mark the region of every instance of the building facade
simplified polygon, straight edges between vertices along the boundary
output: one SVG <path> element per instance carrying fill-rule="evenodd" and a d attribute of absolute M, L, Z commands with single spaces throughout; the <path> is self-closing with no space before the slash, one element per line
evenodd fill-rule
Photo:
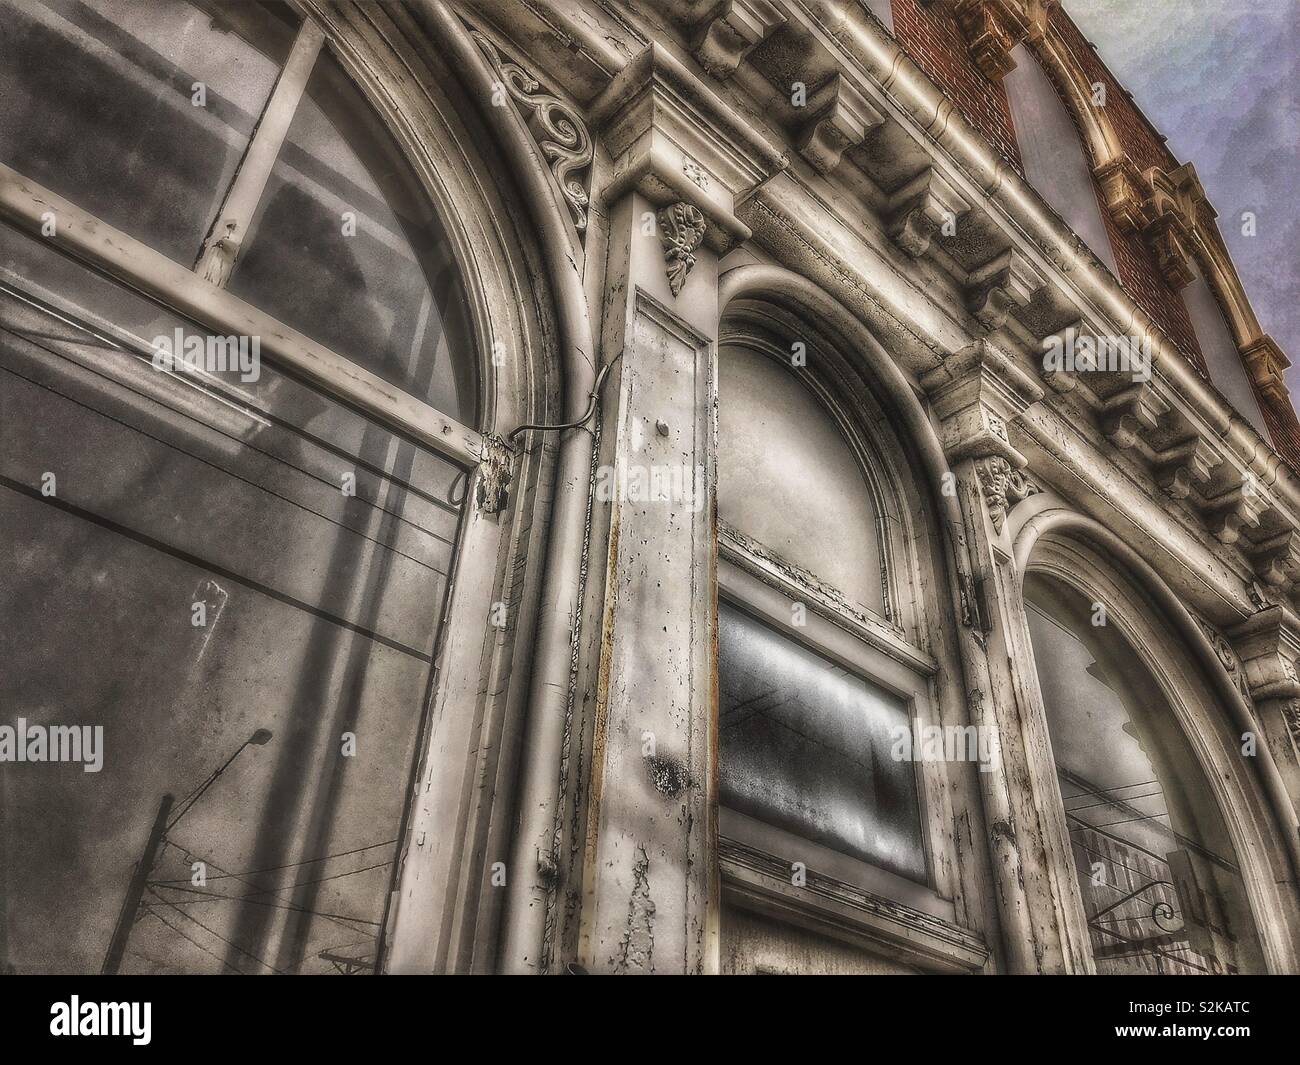
<path fill-rule="evenodd" d="M 0 961 L 16 972 L 1095 973 L 1300 972 L 1300 429 L 1281 375 L 1288 361 L 1254 316 L 1191 162 L 1178 161 L 1055 0 L 451 0 L 223 2 L 216 0 L 0 0 L 1 526 L 13 551 L 4 592 Z"/>

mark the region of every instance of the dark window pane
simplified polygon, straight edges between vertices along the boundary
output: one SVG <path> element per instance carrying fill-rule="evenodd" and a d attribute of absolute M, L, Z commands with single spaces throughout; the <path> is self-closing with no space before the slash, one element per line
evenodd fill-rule
<path fill-rule="evenodd" d="M 232 291 L 312 338 L 468 425 L 477 422 L 475 352 L 461 283 L 448 241 L 413 171 L 360 92 L 328 51 L 321 53 L 228 286 Z"/>
<path fill-rule="evenodd" d="M 167 0 L 0 0 L 0 160 L 85 210 L 190 267 L 241 159 L 295 31 L 283 6 L 227 5 L 214 15 L 200 4 Z M 192 104 L 194 82 L 206 85 L 206 106 Z"/>
<path fill-rule="evenodd" d="M 914 764 L 890 758 L 897 733 L 910 729 L 909 709 L 903 700 L 856 676 L 725 603 L 719 605 L 718 665 L 721 798 L 725 806 L 923 883 L 926 874 Z"/>

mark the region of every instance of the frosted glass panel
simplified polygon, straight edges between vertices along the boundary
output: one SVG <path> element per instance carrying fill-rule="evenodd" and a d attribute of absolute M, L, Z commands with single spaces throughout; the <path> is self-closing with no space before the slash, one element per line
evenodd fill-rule
<path fill-rule="evenodd" d="M 832 418 L 794 373 L 773 360 L 744 348 L 725 348 L 720 355 L 718 514 L 737 530 L 843 592 L 851 600 L 883 614 L 881 555 L 876 510 L 855 456 Z"/>

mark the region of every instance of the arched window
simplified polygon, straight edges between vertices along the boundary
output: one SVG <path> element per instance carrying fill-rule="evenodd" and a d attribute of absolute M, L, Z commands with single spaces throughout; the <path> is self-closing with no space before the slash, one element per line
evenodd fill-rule
<path fill-rule="evenodd" d="M 1180 293 L 1189 314 L 1198 343 L 1207 365 L 1211 381 L 1239 413 L 1252 424 L 1266 441 L 1270 438 L 1254 389 L 1248 376 L 1240 354 L 1217 299 L 1198 266 L 1192 261 L 1193 279 Z"/>
<path fill-rule="evenodd" d="M 1237 859 L 1225 823 L 1166 691 L 1124 633 L 1121 620 L 1057 577 L 1032 571 L 1026 578 L 1025 593 L 1032 644 L 1078 881 L 1099 973 L 1194 973 L 1256 971 L 1263 965 Z"/>
<path fill-rule="evenodd" d="M 25 727 L 26 765 L 5 767 L 6 967 L 20 971 L 362 972 L 374 969 L 453 570 L 473 537 L 462 520 L 467 483 L 481 447 L 476 337 L 457 259 L 413 168 L 321 29 L 282 3 L 221 4 L 178 0 L 0 0 L 6 59 L 0 66 L 0 182 L 6 191 L 0 238 L 0 538 L 14 550 L 6 576 L 3 704 Z M 137 862 L 144 880 L 128 891 Z"/>
<path fill-rule="evenodd" d="M 1108 233 L 1101 212 L 1090 164 L 1078 131 L 1065 104 L 1035 56 L 1025 45 L 1021 44 L 1010 52 L 1016 66 L 1002 79 L 1010 106 L 1026 179 L 1113 273 L 1117 268 Z"/>
<path fill-rule="evenodd" d="M 825 877 L 949 921 L 953 908 L 939 881 L 935 862 L 936 767 L 912 756 L 916 725 L 932 720 L 928 677 L 935 663 L 918 645 L 911 603 L 899 604 L 896 588 L 908 588 L 904 524 L 873 446 L 831 397 L 854 394 L 845 381 L 828 377 L 825 355 L 809 345 L 806 365 L 791 365 L 790 348 L 757 329 L 748 337 L 742 327 L 735 341 L 721 344 L 719 359 L 718 501 L 720 534 L 718 641 L 718 719 L 724 878 L 728 877 L 727 847 L 742 846 L 788 868 L 798 861 L 814 876 Z M 752 920 L 724 918 L 724 950 L 732 967 L 743 970 L 752 945 L 744 938 Z M 863 970 L 900 959 L 891 947 L 859 958 Z M 880 935 L 865 917 L 864 938 Z M 794 934 L 774 926 L 773 936 Z"/>

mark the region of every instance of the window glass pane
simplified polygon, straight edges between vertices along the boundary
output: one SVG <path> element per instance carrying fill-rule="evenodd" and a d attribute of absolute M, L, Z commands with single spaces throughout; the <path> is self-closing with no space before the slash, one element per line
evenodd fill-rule
<path fill-rule="evenodd" d="M 153 367 L 144 338 L 208 335 L 186 320 L 62 258 L 45 243 L 0 228 L 0 536 L 9 560 L 0 588 L 0 725 L 101 729 L 99 770 L 87 773 L 78 762 L 6 761 L 0 767 L 0 890 L 7 933 L 4 962 L 21 972 L 97 971 L 105 955 L 134 864 L 141 857 L 163 794 L 177 801 L 123 960 L 124 972 L 369 972 L 385 907 L 461 514 L 465 471 L 263 362 L 256 372 L 173 373 Z M 183 801 L 238 751 L 237 757 L 186 810 Z M 57 475 L 53 495 L 41 493 L 47 470 Z M 268 741 L 241 746 L 263 728 Z M 354 476 L 355 495 L 339 491 Z"/>
<path fill-rule="evenodd" d="M 772 359 L 742 347 L 726 347 L 720 354 L 718 504 L 720 517 L 742 533 L 836 588 L 854 602 L 883 614 L 882 563 L 876 510 L 855 456 L 833 419 L 795 375 Z"/>
<path fill-rule="evenodd" d="M 284 5 L 267 8 L 255 3 L 209 7 L 180 0 L 0 0 L 0 161 L 175 260 L 191 267 L 235 172 L 290 45 L 294 29 Z M 203 83 L 206 98 L 201 107 L 194 104 L 195 82 Z"/>
<path fill-rule="evenodd" d="M 723 602 L 719 604 L 718 648 L 720 774 L 722 802 L 730 808 L 917 881 L 926 880 L 917 785 L 913 763 L 890 757 L 897 737 L 911 728 L 907 703 Z"/>
<path fill-rule="evenodd" d="M 1031 639 L 1097 968 L 1104 973 L 1193 973 L 1250 970 L 1262 965 L 1241 877 L 1227 831 L 1193 754 L 1159 685 L 1114 624 L 1091 625 L 1091 604 L 1078 593 L 1042 575 L 1030 574 L 1025 581 Z"/>
<path fill-rule="evenodd" d="M 448 241 L 415 174 L 362 95 L 327 50 L 319 58 L 233 272 L 228 288 L 305 334 L 469 425 L 477 422 L 476 361 L 465 296 Z"/>

